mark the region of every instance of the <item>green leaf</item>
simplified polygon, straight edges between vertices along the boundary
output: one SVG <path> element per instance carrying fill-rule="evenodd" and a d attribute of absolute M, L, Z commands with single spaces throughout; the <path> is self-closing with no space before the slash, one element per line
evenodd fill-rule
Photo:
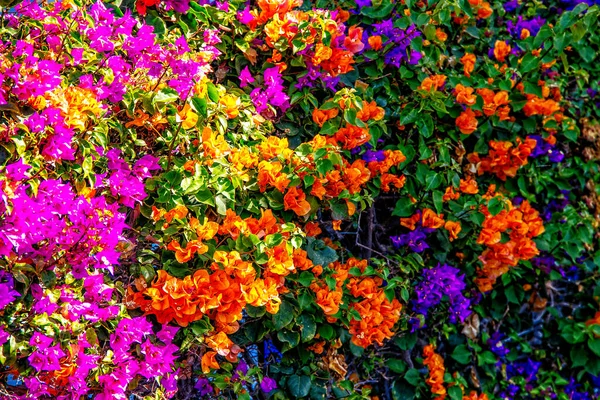
<path fill-rule="evenodd" d="M 539 58 L 530 53 L 529 53 L 524 56 L 520 65 L 520 70 L 524 73 L 526 73 L 538 68 L 539 62 L 540 62 Z"/>
<path fill-rule="evenodd" d="M 417 369 L 413 368 L 410 368 L 404 376 L 404 379 L 409 383 L 414 386 L 419 386 L 420 382 L 421 383 L 422 379 L 421 375 Z"/>
<path fill-rule="evenodd" d="M 306 397 L 310 391 L 311 385 L 311 381 L 309 377 L 305 375 L 291 375 L 287 380 L 287 386 L 290 392 L 290 394 L 296 398 Z"/>
<path fill-rule="evenodd" d="M 581 346 L 577 346 L 572 348 L 570 352 L 570 356 L 572 361 L 571 367 L 574 368 L 586 365 L 588 358 L 587 352 L 585 348 Z"/>
<path fill-rule="evenodd" d="M 273 315 L 272 319 L 274 324 L 274 329 L 279 330 L 291 323 L 294 317 L 293 308 L 287 301 L 283 301 L 280 306 L 279 310 L 277 314 Z"/>
<path fill-rule="evenodd" d="M 600 356 L 600 338 L 595 338 L 597 339 L 588 339 L 588 347 L 598 356 Z"/>
<path fill-rule="evenodd" d="M 407 368 L 407 366 L 405 362 L 401 360 L 397 359 L 390 359 L 386 360 L 385 365 L 393 372 L 401 374 L 405 372 Z"/>
<path fill-rule="evenodd" d="M 292 331 L 284 330 L 280 330 L 277 334 L 277 338 L 284 343 L 283 351 L 285 351 L 295 347 L 299 344 L 300 340 L 300 334 L 296 332 Z"/>
<path fill-rule="evenodd" d="M 218 91 L 215 85 L 211 83 L 208 83 L 207 86 L 207 90 L 209 98 L 214 102 L 218 102 L 219 100 L 219 96 Z"/>
<path fill-rule="evenodd" d="M 309 259 L 316 265 L 326 266 L 338 259 L 338 255 L 333 249 L 329 247 L 321 240 L 316 240 L 310 237 L 306 239 L 308 243 L 307 248 L 307 254 Z"/>
<path fill-rule="evenodd" d="M 409 197 L 403 197 L 398 200 L 394 209 L 391 216 L 404 217 L 409 217 L 414 214 L 415 206 L 412 202 Z"/>
<path fill-rule="evenodd" d="M 313 339 L 316 333 L 316 323 L 313 316 L 308 314 L 302 314 L 297 320 L 299 327 L 300 325 L 302 342 L 307 342 Z"/>
<path fill-rule="evenodd" d="M 319 334 L 322 338 L 326 340 L 330 340 L 334 338 L 335 336 L 335 331 L 330 325 L 326 324 L 325 325 L 321 325 L 318 329 Z"/>
<path fill-rule="evenodd" d="M 463 396 L 463 394 L 461 388 L 457 386 L 452 386 L 448 388 L 448 394 L 451 400 L 462 400 Z"/>
<path fill-rule="evenodd" d="M 461 364 L 469 364 L 469 363 L 472 359 L 472 355 L 470 351 L 467 346 L 463 344 L 456 347 L 451 355 L 451 357 Z"/>

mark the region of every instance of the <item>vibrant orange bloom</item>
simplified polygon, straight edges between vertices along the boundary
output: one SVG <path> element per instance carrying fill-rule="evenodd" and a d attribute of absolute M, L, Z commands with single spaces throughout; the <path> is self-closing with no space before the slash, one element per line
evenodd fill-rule
<path fill-rule="evenodd" d="M 477 182 L 472 176 L 465 180 L 461 179 L 460 180 L 460 184 L 459 188 L 460 192 L 467 194 L 477 194 L 479 191 Z"/>
<path fill-rule="evenodd" d="M 358 111 L 357 116 L 361 121 L 365 122 L 372 119 L 378 121 L 384 118 L 385 112 L 383 108 L 379 107 L 375 101 L 370 102 L 363 101 L 362 109 Z"/>
<path fill-rule="evenodd" d="M 495 43 L 493 53 L 495 58 L 500 62 L 505 62 L 506 57 L 510 54 L 511 50 L 511 46 L 509 45 L 504 41 L 497 40 Z"/>
<path fill-rule="evenodd" d="M 201 364 L 202 370 L 204 374 L 206 374 L 210 373 L 211 369 L 219 369 L 220 367 L 216 360 L 215 359 L 216 354 L 217 356 L 217 352 L 213 351 L 207 351 L 202 357 Z"/>
<path fill-rule="evenodd" d="M 178 205 L 173 209 L 164 214 L 164 217 L 167 222 L 167 223 L 171 223 L 173 219 L 182 219 L 186 217 L 188 212 L 188 209 L 183 205 Z"/>
<path fill-rule="evenodd" d="M 360 321 L 353 319 L 350 322 L 349 332 L 352 334 L 352 342 L 356 345 L 365 348 L 376 342 L 379 346 L 383 345 L 384 340 L 391 338 L 394 334 L 391 330 L 400 317 L 402 306 L 395 297 L 390 303 L 381 287 L 381 282 L 377 282 L 372 278 L 365 278 L 360 283 L 358 287 L 354 286 L 355 289 L 353 294 L 355 297 L 359 295 L 365 298 L 361 302 L 351 303 L 350 307 L 357 311 L 361 317 Z"/>
<path fill-rule="evenodd" d="M 405 227 L 411 230 L 413 230 L 416 228 L 416 224 L 421 221 L 421 214 L 417 213 L 416 213 L 411 216 L 412 217 L 406 218 L 400 218 L 400 224 Z"/>
<path fill-rule="evenodd" d="M 444 195 L 443 196 L 443 201 L 445 202 L 451 200 L 458 200 L 460 197 L 460 193 L 456 193 L 454 190 L 454 187 L 450 186 L 448 187 L 447 187 Z"/>
<path fill-rule="evenodd" d="M 484 244 L 488 247 L 479 258 L 482 263 L 482 268 L 477 271 L 478 277 L 475 281 L 481 291 L 486 292 L 492 289 L 496 279 L 508 271 L 510 267 L 516 266 L 520 260 L 527 260 L 536 256 L 539 252 L 535 244 L 531 239 L 539 235 L 544 231 L 542 219 L 537 211 L 533 209 L 527 201 L 523 201 L 518 207 L 514 207 L 510 201 L 505 201 L 506 209 L 500 211 L 497 215 L 493 216 L 488 212 L 487 208 L 483 207 L 482 211 L 486 217 L 482 225 L 482 229 L 477 241 L 480 244 Z M 501 243 L 502 232 L 508 234 L 509 238 L 507 242 Z"/>
<path fill-rule="evenodd" d="M 336 290 L 332 291 L 326 285 L 322 285 L 315 282 L 310 285 L 310 288 L 315 292 L 316 296 L 316 302 L 326 315 L 329 316 L 336 314 L 339 310 L 340 304 L 343 304 L 342 299 L 343 292 L 342 292 L 341 288 L 336 288 Z"/>
<path fill-rule="evenodd" d="M 424 208 L 422 215 L 422 223 L 423 227 L 436 229 L 444 226 L 443 214 L 438 215 L 432 209 Z"/>
<path fill-rule="evenodd" d="M 469 395 L 467 396 L 463 396 L 463 400 L 488 400 L 488 398 L 487 394 L 483 393 L 482 392 L 479 396 L 476 391 L 471 391 Z"/>
<path fill-rule="evenodd" d="M 372 49 L 376 51 L 378 51 L 383 47 L 382 42 L 381 36 L 377 36 L 379 35 L 375 36 L 372 36 L 368 38 L 368 42 Z"/>
<path fill-rule="evenodd" d="M 356 26 L 351 26 L 348 31 L 348 33 L 344 41 L 344 47 L 353 53 L 357 53 L 361 51 L 365 47 L 363 41 L 362 43 L 363 29 Z"/>
<path fill-rule="evenodd" d="M 299 216 L 303 216 L 308 214 L 311 210 L 311 205 L 306 200 L 306 196 L 304 192 L 300 190 L 295 187 L 291 187 L 288 191 L 284 198 L 284 206 L 285 210 L 292 210 Z"/>
<path fill-rule="evenodd" d="M 444 227 L 448 232 L 450 241 L 454 241 L 453 240 L 458 238 L 458 234 L 459 234 L 462 228 L 460 222 L 452 221 L 451 222 L 450 220 L 445 223 Z"/>
<path fill-rule="evenodd" d="M 337 141 L 341 143 L 342 147 L 347 150 L 351 150 L 364 144 L 369 140 L 371 136 L 367 129 L 358 127 L 353 125 L 347 125 L 346 127 L 342 128 L 336 132 L 334 136 Z"/>
<path fill-rule="evenodd" d="M 493 11 L 489 2 L 483 2 L 479 8 L 477 10 L 477 14 L 479 18 L 486 19 L 490 17 L 492 15 Z"/>
<path fill-rule="evenodd" d="M 436 37 L 439 41 L 444 42 L 447 40 L 448 36 L 444 31 L 439 28 L 436 28 L 436 33 L 435 31 Z"/>
<path fill-rule="evenodd" d="M 320 225 L 316 222 L 309 222 L 305 224 L 304 229 L 305 232 L 307 236 L 311 237 L 315 237 L 322 233 L 322 231 L 319 226 Z"/>
<path fill-rule="evenodd" d="M 461 84 L 458 84 L 455 89 L 454 94 L 456 98 L 457 103 L 462 104 L 469 106 L 473 106 L 476 102 L 477 98 L 473 93 L 474 89 L 470 87 L 466 87 Z"/>
<path fill-rule="evenodd" d="M 406 177 L 403 175 L 399 177 L 395 175 L 386 173 L 381 175 L 381 182 L 380 186 L 381 190 L 388 193 L 391 189 L 390 185 L 393 185 L 395 188 L 400 189 L 403 187 L 406 181 Z"/>
<path fill-rule="evenodd" d="M 267 268 L 270 273 L 282 276 L 287 276 L 290 272 L 294 272 L 295 268 L 294 267 L 293 259 L 290 254 L 287 247 L 287 242 L 284 241 L 280 244 L 272 248 L 267 248 L 265 252 L 268 255 L 269 259 L 267 263 Z"/>
<path fill-rule="evenodd" d="M 154 222 L 156 222 L 162 218 L 166 213 L 166 212 L 163 208 L 159 209 L 154 206 L 152 206 L 152 213 L 151 218 L 152 218 Z"/>
<path fill-rule="evenodd" d="M 475 113 L 469 108 L 468 108 L 458 116 L 455 121 L 456 125 L 462 133 L 467 135 L 473 133 L 477 129 L 478 123 L 477 119 L 475 117 Z"/>
<path fill-rule="evenodd" d="M 476 56 L 473 54 L 469 53 L 465 53 L 465 54 L 460 60 L 460 61 L 463 65 L 464 69 L 464 74 L 467 78 L 471 76 L 471 72 L 473 72 L 476 60 Z"/>
<path fill-rule="evenodd" d="M 312 61 L 315 65 L 319 65 L 322 61 L 329 60 L 331 57 L 333 53 L 332 49 L 330 47 L 326 46 L 321 43 L 317 43 L 315 47 L 315 53 L 313 57 L 312 56 Z"/>
<path fill-rule="evenodd" d="M 586 322 L 586 326 L 596 325 L 600 325 L 600 311 L 598 311 L 593 318 L 587 321 Z"/>
<path fill-rule="evenodd" d="M 312 345 L 313 346 L 308 347 L 308 350 L 310 350 L 314 352 L 316 354 L 322 354 L 324 350 L 324 345 L 327 343 L 324 341 L 319 341 Z"/>
<path fill-rule="evenodd" d="M 313 110 L 312 117 L 313 121 L 320 127 L 322 127 L 325 122 L 330 119 L 335 118 L 338 114 L 339 110 L 336 108 L 332 108 L 327 110 L 315 109 Z"/>
<path fill-rule="evenodd" d="M 264 160 L 269 160 L 273 158 L 277 157 L 281 155 L 286 159 L 288 159 L 292 153 L 292 151 L 289 147 L 287 138 L 279 138 L 276 136 L 270 136 L 257 146 Z"/>
<path fill-rule="evenodd" d="M 533 139 L 527 139 L 524 141 L 517 137 L 517 147 L 510 142 L 494 141 L 489 141 L 490 151 L 486 157 L 481 157 L 476 153 L 469 154 L 467 158 L 469 161 L 477 166 L 478 174 L 480 175 L 486 172 L 494 173 L 500 179 L 505 180 L 509 177 L 514 177 L 520 167 L 527 164 L 529 156 L 535 148 L 537 142 Z"/>
<path fill-rule="evenodd" d="M 436 91 L 443 87 L 445 83 L 446 79 L 446 75 L 432 75 L 432 76 L 425 78 L 422 82 L 418 89 L 426 91 L 432 91 L 430 90 Z"/>
<path fill-rule="evenodd" d="M 229 209 L 226 212 L 226 217 L 219 228 L 218 234 L 223 235 L 230 235 L 235 241 L 240 233 L 246 232 L 248 228 L 246 222 L 233 211 L 233 210 Z"/>
<path fill-rule="evenodd" d="M 295 268 L 302 271 L 310 269 L 313 267 L 313 262 L 308 258 L 307 253 L 305 250 L 299 249 L 295 249 L 293 253 L 293 263 Z"/>
<path fill-rule="evenodd" d="M 445 399 L 446 395 L 446 390 L 444 386 L 444 376 L 445 370 L 443 358 L 438 354 L 435 351 L 432 345 L 426 345 L 423 352 L 424 357 L 423 364 L 429 368 L 429 375 L 425 382 L 431 387 L 432 393 L 439 396 L 435 399 Z"/>
<path fill-rule="evenodd" d="M 189 261 L 193 257 L 195 253 L 202 254 L 206 253 L 208 251 L 208 247 L 201 242 L 196 240 L 189 241 L 184 249 L 181 247 L 178 241 L 172 240 L 167 247 L 168 251 L 169 250 L 175 251 L 175 257 L 179 263 L 184 263 Z"/>

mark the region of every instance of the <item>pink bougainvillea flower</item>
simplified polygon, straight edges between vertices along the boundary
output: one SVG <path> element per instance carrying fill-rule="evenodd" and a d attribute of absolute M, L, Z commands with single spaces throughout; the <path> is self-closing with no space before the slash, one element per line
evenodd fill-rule
<path fill-rule="evenodd" d="M 240 87 L 243 88 L 247 86 L 255 81 L 250 72 L 248 66 L 246 66 L 240 73 L 239 80 L 240 78 Z"/>

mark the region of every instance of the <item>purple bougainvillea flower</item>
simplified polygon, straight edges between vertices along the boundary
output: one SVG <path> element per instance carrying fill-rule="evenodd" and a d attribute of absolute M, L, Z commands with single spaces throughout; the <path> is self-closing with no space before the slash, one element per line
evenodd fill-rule
<path fill-rule="evenodd" d="M 277 389 L 277 384 L 275 380 L 269 377 L 265 376 L 261 382 L 260 385 L 261 389 L 264 393 L 268 393 L 276 389 Z"/>
<path fill-rule="evenodd" d="M 465 297 L 462 292 L 466 287 L 463 276 L 457 268 L 444 264 L 423 271 L 423 280 L 417 286 L 415 291 L 416 299 L 413 303 L 414 307 L 417 312 L 426 316 L 429 309 L 439 304 L 446 295 L 450 304 L 450 322 L 455 323 L 458 321 L 463 322 L 472 313 L 469 309 L 470 305 L 470 300 Z"/>
<path fill-rule="evenodd" d="M 209 381 L 207 378 L 201 377 L 203 378 L 199 378 L 194 387 L 198 390 L 201 396 L 205 396 L 213 393 L 215 391 L 214 390 Z"/>

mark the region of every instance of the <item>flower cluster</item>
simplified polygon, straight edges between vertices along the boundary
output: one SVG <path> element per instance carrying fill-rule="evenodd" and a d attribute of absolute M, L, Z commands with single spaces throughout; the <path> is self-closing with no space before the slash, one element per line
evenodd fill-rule
<path fill-rule="evenodd" d="M 500 201 L 504 203 L 505 208 L 495 215 L 492 215 L 487 207 L 483 206 L 481 210 L 485 217 L 477 242 L 487 247 L 479 258 L 483 267 L 477 271 L 479 277 L 475 281 L 481 291 L 486 292 L 492 289 L 496 279 L 508 271 L 510 267 L 516 266 L 520 260 L 529 260 L 540 253 L 532 239 L 544 232 L 544 225 L 538 211 L 532 208 L 529 202 L 525 200 L 517 205 L 507 199 L 500 197 Z"/>
<path fill-rule="evenodd" d="M 450 321 L 454 323 L 458 321 L 463 322 L 471 314 L 470 305 L 470 300 L 464 296 L 462 292 L 466 287 L 464 280 L 464 275 L 460 276 L 460 270 L 445 264 L 429 269 L 423 270 L 423 281 L 418 284 L 415 290 L 416 296 L 414 303 L 414 307 L 416 311 L 426 317 L 429 309 L 441 303 L 442 299 L 447 296 L 450 306 Z"/>
<path fill-rule="evenodd" d="M 444 383 L 444 372 L 445 374 L 444 359 L 437 353 L 436 353 L 434 348 L 430 343 L 423 348 L 423 357 L 424 355 L 423 364 L 429 369 L 429 375 L 425 382 L 431 387 L 431 393 L 438 396 L 435 398 L 444 399 L 447 393 Z"/>

